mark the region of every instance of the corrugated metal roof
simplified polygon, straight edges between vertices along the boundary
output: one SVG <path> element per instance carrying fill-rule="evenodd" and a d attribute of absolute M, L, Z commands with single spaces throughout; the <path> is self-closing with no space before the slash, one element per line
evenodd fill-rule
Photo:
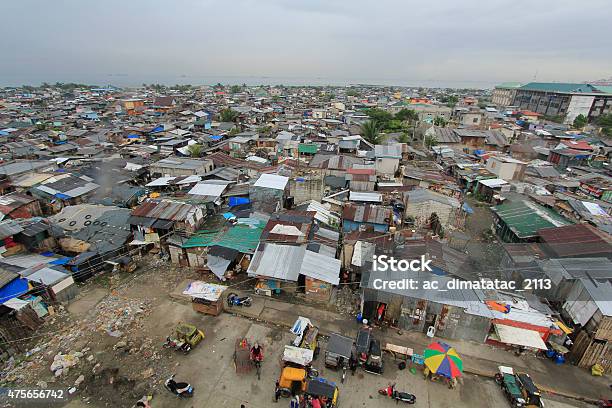
<path fill-rule="evenodd" d="M 305 246 L 282 245 L 267 243 L 260 243 L 247 271 L 249 276 L 257 276 L 288 281 L 297 281 L 305 251 Z"/>
<path fill-rule="evenodd" d="M 0 240 L 14 235 L 19 233 L 23 231 L 23 229 L 20 224 L 13 220 L 5 220 L 0 222 Z"/>
<path fill-rule="evenodd" d="M 499 217 L 518 238 L 526 238 L 536 236 L 538 230 L 545 228 L 566 226 L 572 223 L 565 219 L 555 212 L 531 202 L 521 200 L 509 202 L 492 208 L 492 211 L 496 213 Z"/>
<path fill-rule="evenodd" d="M 368 202 L 375 202 L 379 203 L 382 202 L 382 194 L 373 192 L 362 192 L 350 191 L 349 196 L 349 200 L 353 201 Z"/>
<path fill-rule="evenodd" d="M 553 251 L 556 257 L 567 257 L 591 255 L 600 255 L 605 256 L 612 253 L 612 246 L 609 239 L 605 241 L 603 233 L 598 233 L 595 227 L 585 224 L 577 224 L 555 228 L 548 228 L 539 230 L 538 234 L 544 244 Z"/>
<path fill-rule="evenodd" d="M 218 246 L 234 249 L 242 253 L 253 254 L 259 243 L 259 239 L 265 225 L 264 221 L 254 218 L 238 218 L 236 225 L 223 224 L 216 228 L 200 230 L 183 244 L 183 248 Z M 207 225 L 214 225 L 215 220 L 211 220 Z"/>
<path fill-rule="evenodd" d="M 388 224 L 392 213 L 391 209 L 387 207 L 369 204 L 359 205 L 349 203 L 344 206 L 342 217 L 344 219 L 351 220 L 357 222 L 363 222 L 379 224 Z"/>
<path fill-rule="evenodd" d="M 198 183 L 187 193 L 193 195 L 205 196 L 220 197 L 225 190 L 226 190 L 227 186 L 226 184 L 214 184 L 203 182 L 205 183 Z"/>
<path fill-rule="evenodd" d="M 255 182 L 254 187 L 262 187 L 275 189 L 280 190 L 284 190 L 289 180 L 288 177 L 272 174 L 262 174 L 259 179 Z"/>
<path fill-rule="evenodd" d="M 301 267 L 299 273 L 306 276 L 336 285 L 339 284 L 339 277 L 341 262 L 339 260 L 321 253 L 316 253 L 309 250 L 306 250 L 304 254 Z"/>

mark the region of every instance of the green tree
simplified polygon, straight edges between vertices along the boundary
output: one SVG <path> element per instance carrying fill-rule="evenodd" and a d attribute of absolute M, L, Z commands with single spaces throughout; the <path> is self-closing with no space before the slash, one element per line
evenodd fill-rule
<path fill-rule="evenodd" d="M 203 152 L 203 146 L 200 144 L 193 144 L 188 146 L 188 151 L 191 157 L 201 157 Z"/>
<path fill-rule="evenodd" d="M 230 93 L 235 94 L 241 92 L 241 87 L 237 85 L 232 85 L 230 89 Z"/>
<path fill-rule="evenodd" d="M 406 132 L 402 132 L 400 136 L 397 138 L 397 142 L 402 143 L 406 143 L 406 144 L 410 142 L 410 135 Z"/>
<path fill-rule="evenodd" d="M 431 135 L 427 135 L 429 136 L 425 136 L 424 142 L 427 149 L 431 149 L 430 148 L 437 145 L 438 143 L 438 141 L 436 137 Z"/>
<path fill-rule="evenodd" d="M 238 118 L 239 114 L 240 113 L 236 112 L 229 108 L 227 108 L 220 111 L 219 117 L 221 122 L 234 122 Z"/>
<path fill-rule="evenodd" d="M 384 136 L 380 132 L 380 128 L 378 123 L 373 120 L 370 120 L 361 125 L 361 135 L 365 140 L 374 145 L 382 143 L 384 140 Z"/>
<path fill-rule="evenodd" d="M 446 97 L 446 105 L 452 109 L 453 108 L 456 106 L 459 100 L 459 98 L 458 97 L 454 95 L 450 95 L 447 99 Z"/>
<path fill-rule="evenodd" d="M 379 108 L 372 108 L 370 109 L 366 109 L 365 112 L 370 118 L 373 121 L 378 125 L 378 127 L 383 129 L 387 127 L 388 123 L 393 119 L 393 115 L 391 113 Z"/>
<path fill-rule="evenodd" d="M 596 123 L 601 127 L 601 132 L 605 135 L 609 137 L 612 137 L 612 114 L 611 113 L 600 116 Z"/>
<path fill-rule="evenodd" d="M 410 109 L 402 108 L 400 111 L 395 114 L 395 119 L 398 120 L 403 121 L 414 122 L 418 120 L 418 115 L 414 110 Z"/>
<path fill-rule="evenodd" d="M 355 97 L 360 95 L 359 94 L 356 90 L 352 89 L 349 89 L 346 93 L 347 96 L 351 96 Z"/>
<path fill-rule="evenodd" d="M 223 84 L 222 84 L 219 82 L 213 86 L 213 89 L 218 91 L 219 90 L 223 90 L 224 88 Z"/>
<path fill-rule="evenodd" d="M 433 123 L 435 126 L 444 127 L 447 125 L 447 121 L 442 117 L 438 116 L 437 115 L 434 119 Z"/>
<path fill-rule="evenodd" d="M 585 115 L 581 114 L 574 119 L 573 123 L 573 127 L 576 129 L 582 129 L 587 125 L 588 121 L 587 117 Z"/>

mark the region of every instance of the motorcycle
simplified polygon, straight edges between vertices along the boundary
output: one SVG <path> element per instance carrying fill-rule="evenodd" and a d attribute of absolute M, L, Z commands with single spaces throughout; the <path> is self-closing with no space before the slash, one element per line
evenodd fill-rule
<path fill-rule="evenodd" d="M 174 380 L 175 374 L 171 375 L 164 383 L 165 388 L 170 392 L 180 398 L 191 398 L 193 395 L 194 389 L 189 383 L 183 382 L 177 382 Z"/>
<path fill-rule="evenodd" d="M 242 297 L 235 293 L 230 293 L 227 298 L 227 302 L 229 307 L 236 306 L 241 306 L 250 307 L 252 303 L 252 298 L 248 296 Z"/>
<path fill-rule="evenodd" d="M 404 402 L 408 404 L 415 404 L 416 400 L 416 396 L 415 395 L 403 392 L 398 392 L 395 388 L 395 384 L 393 384 L 383 389 L 379 389 L 378 392 L 381 395 L 387 396 L 393 399 L 397 402 Z"/>
<path fill-rule="evenodd" d="M 188 354 L 191 350 L 191 345 L 185 341 L 181 341 L 174 339 L 169 336 L 168 336 L 165 343 L 163 343 L 163 347 L 166 348 L 170 348 L 174 349 L 178 351 L 182 351 L 184 354 Z"/>

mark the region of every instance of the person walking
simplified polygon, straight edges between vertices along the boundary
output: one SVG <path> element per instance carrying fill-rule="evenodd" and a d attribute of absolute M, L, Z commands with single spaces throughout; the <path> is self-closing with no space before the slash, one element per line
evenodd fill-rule
<path fill-rule="evenodd" d="M 279 387 L 279 382 L 278 379 L 275 383 L 275 402 L 279 402 L 278 401 L 281 395 L 280 386 Z"/>

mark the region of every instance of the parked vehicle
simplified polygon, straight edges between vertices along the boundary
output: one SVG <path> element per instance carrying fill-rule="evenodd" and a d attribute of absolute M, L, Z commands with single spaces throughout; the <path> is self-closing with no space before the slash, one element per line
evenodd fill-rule
<path fill-rule="evenodd" d="M 291 343 L 295 346 L 302 348 L 313 350 L 313 358 L 316 359 L 320 350 L 318 340 L 319 329 L 311 323 L 309 319 L 300 316 L 293 326 L 291 330 L 296 336 L 295 340 Z"/>
<path fill-rule="evenodd" d="M 281 395 L 286 398 L 300 394 L 306 391 L 308 377 L 309 373 L 307 369 L 288 366 L 282 369 L 279 379 L 279 387 Z"/>
<path fill-rule="evenodd" d="M 356 347 L 356 351 L 359 363 L 360 364 L 365 364 L 367 360 L 370 347 L 372 332 L 371 334 L 372 329 L 368 327 L 362 327 L 358 332 L 357 337 L 355 343 Z"/>
<path fill-rule="evenodd" d="M 307 371 L 307 377 L 312 378 L 318 377 L 319 374 L 317 370 L 311 365 L 313 360 L 313 350 L 301 348 L 293 346 L 286 345 L 282 357 L 282 367 L 291 367 L 303 369 Z"/>
<path fill-rule="evenodd" d="M 512 407 L 520 408 L 525 407 L 526 402 L 520 389 L 513 371 L 512 367 L 498 366 L 499 372 L 495 376 L 495 381 L 500 385 Z"/>
<path fill-rule="evenodd" d="M 180 323 L 176 328 L 173 336 L 168 336 L 165 343 L 163 345 L 164 348 L 172 348 L 176 350 L 181 351 L 186 354 L 201 341 L 203 340 L 205 336 L 203 331 L 198 329 L 195 325 L 184 323 Z"/>
<path fill-rule="evenodd" d="M 325 355 L 325 366 L 336 370 L 341 369 L 343 370 L 341 382 L 343 383 L 346 377 L 346 373 L 352 353 L 354 348 L 354 344 L 352 339 L 333 332 L 329 338 Z"/>
<path fill-rule="evenodd" d="M 364 369 L 368 372 L 376 374 L 382 374 L 384 370 L 383 357 L 382 349 L 379 340 L 372 336 L 370 342 L 369 351 L 366 360 L 364 364 Z"/>
<path fill-rule="evenodd" d="M 408 404 L 414 404 L 416 401 L 416 396 L 412 394 L 404 392 L 400 392 L 395 389 L 395 384 L 392 384 L 387 387 L 378 390 L 378 394 L 389 397 L 393 399 L 397 402 L 404 402 Z"/>
<path fill-rule="evenodd" d="M 235 293 L 229 293 L 227 297 L 227 303 L 229 307 L 236 306 L 241 306 L 250 307 L 252 303 L 252 298 L 248 296 L 242 297 Z"/>
<path fill-rule="evenodd" d="M 339 390 L 335 383 L 322 378 L 314 378 L 308 380 L 305 393 L 307 405 L 309 398 L 316 398 L 322 402 L 322 406 L 330 408 L 335 408 L 338 406 Z"/>
<path fill-rule="evenodd" d="M 545 407 L 541 399 L 541 393 L 528 374 L 524 373 L 519 373 L 515 375 L 522 392 L 526 407 L 535 408 L 540 408 Z"/>
<path fill-rule="evenodd" d="M 177 382 L 174 380 L 175 374 L 171 375 L 164 383 L 165 388 L 170 392 L 180 398 L 191 398 L 193 395 L 194 389 L 189 383 L 183 382 Z"/>

